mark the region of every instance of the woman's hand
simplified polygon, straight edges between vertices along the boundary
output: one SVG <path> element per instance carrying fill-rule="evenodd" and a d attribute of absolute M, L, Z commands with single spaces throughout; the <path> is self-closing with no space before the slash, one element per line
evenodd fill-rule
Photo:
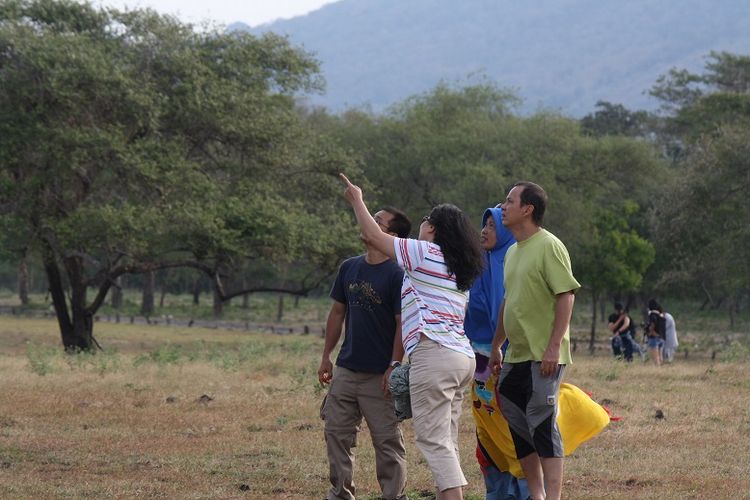
<path fill-rule="evenodd" d="M 344 196 L 348 202 L 352 205 L 354 205 L 358 202 L 362 201 L 363 197 L 361 188 L 351 183 L 349 179 L 342 173 L 338 174 L 344 183 L 345 183 L 346 187 L 344 194 Z"/>

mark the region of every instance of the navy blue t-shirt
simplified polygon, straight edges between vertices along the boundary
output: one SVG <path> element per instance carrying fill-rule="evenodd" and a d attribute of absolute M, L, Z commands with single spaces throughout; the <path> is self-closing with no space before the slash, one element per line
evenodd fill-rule
<path fill-rule="evenodd" d="M 336 365 L 358 372 L 373 373 L 384 373 L 388 367 L 391 359 L 396 326 L 395 316 L 401 314 L 401 303 L 400 299 L 403 271 L 394 261 L 390 260 L 374 265 L 367 263 L 364 255 L 348 259 L 342 263 L 330 294 L 331 298 L 346 305 L 345 332 L 344 341 L 336 361 Z"/>

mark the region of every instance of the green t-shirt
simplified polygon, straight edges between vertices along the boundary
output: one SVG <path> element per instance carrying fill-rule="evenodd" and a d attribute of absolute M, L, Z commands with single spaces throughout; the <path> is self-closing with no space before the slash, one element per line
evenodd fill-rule
<path fill-rule="evenodd" d="M 542 229 L 531 237 L 510 247 L 505 257 L 504 270 L 505 298 L 504 319 L 503 324 L 510 344 L 505 357 L 508 362 L 519 362 L 531 360 L 541 361 L 551 336 L 554 320 L 555 296 L 562 293 L 576 290 L 581 287 L 572 274 L 570 258 L 565 246 L 556 236 Z M 560 364 L 571 364 L 569 329 L 565 333 L 560 350 Z"/>

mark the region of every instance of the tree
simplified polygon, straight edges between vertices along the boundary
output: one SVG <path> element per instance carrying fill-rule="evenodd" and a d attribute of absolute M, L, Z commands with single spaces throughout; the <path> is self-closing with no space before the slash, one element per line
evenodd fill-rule
<path fill-rule="evenodd" d="M 339 184 L 331 174 L 342 168 L 353 169 L 350 158 L 331 142 L 303 126 L 294 104 L 295 94 L 320 88 L 316 61 L 273 34 L 261 38 L 201 30 L 149 11 L 120 12 L 65 0 L 11 0 L 0 4 L 0 221 L 7 232 L 27 232 L 29 245 L 41 255 L 64 345 L 67 351 L 94 347 L 93 318 L 115 280 L 124 275 L 187 266 L 209 274 L 223 299 L 239 291 L 226 290 L 222 281 L 244 260 L 289 261 L 304 257 L 310 272 L 300 284 L 280 290 L 305 294 L 334 270 L 338 256 L 351 250 L 355 233 L 346 214 L 329 200 L 339 195 Z"/>
<path fill-rule="evenodd" d="M 683 70 L 674 70 L 659 79 L 651 93 L 662 101 L 665 112 L 661 134 L 664 141 L 675 145 L 678 152 L 672 181 L 664 184 L 664 193 L 655 205 L 652 223 L 657 230 L 653 237 L 658 249 L 657 263 L 654 267 L 656 283 L 662 287 L 677 287 L 703 294 L 707 303 L 717 306 L 726 302 L 732 326 L 741 295 L 749 288 L 750 276 L 745 261 L 746 229 L 748 221 L 742 208 L 747 180 L 746 143 L 750 133 L 750 56 L 711 51 L 702 74 L 693 74 Z"/>
<path fill-rule="evenodd" d="M 629 219 L 638 213 L 639 209 L 635 203 L 624 203 L 620 209 L 604 207 L 598 209 L 594 221 L 594 230 L 593 235 L 581 251 L 575 264 L 575 272 L 584 287 L 590 290 L 592 298 L 592 317 L 589 348 L 593 353 L 596 334 L 597 305 L 601 294 L 607 291 L 618 291 L 625 292 L 637 290 L 641 285 L 644 274 L 650 265 L 654 262 L 655 252 L 653 245 L 639 234 L 630 226 Z"/>
<path fill-rule="evenodd" d="M 731 125 L 745 127 L 750 126 L 750 56 L 713 51 L 708 55 L 703 74 L 695 74 L 683 69 L 672 68 L 666 75 L 660 76 L 650 93 L 661 102 L 662 115 L 660 120 L 655 120 L 654 128 L 668 156 L 675 160 L 679 160 L 687 154 L 691 144 L 699 141 L 702 135 L 709 134 L 722 127 Z"/>
<path fill-rule="evenodd" d="M 541 112 L 529 117 L 517 117 L 511 112 L 516 101 L 508 92 L 489 84 L 458 89 L 440 85 L 432 91 L 397 104 L 387 115 L 378 116 L 362 111 L 350 111 L 339 117 L 331 117 L 317 110 L 307 116 L 320 129 L 332 134 L 362 159 L 363 167 L 376 192 L 378 202 L 396 205 L 418 218 L 438 202 L 455 203 L 478 221 L 485 209 L 501 202 L 512 182 L 523 179 L 533 180 L 546 188 L 550 198 L 550 209 L 544 223 L 567 244 L 573 260 L 584 252 L 594 231 L 594 214 L 599 207 L 617 208 L 628 201 L 639 207 L 638 213 L 629 215 L 630 226 L 640 234 L 647 234 L 646 213 L 660 189 L 659 183 L 665 178 L 665 166 L 648 141 L 617 135 L 594 136 L 582 133 L 578 121 L 553 113 Z"/>
<path fill-rule="evenodd" d="M 750 288 L 750 214 L 747 208 L 747 193 L 750 188 L 750 128 L 722 128 L 695 147 L 683 165 L 683 170 L 657 206 L 654 215 L 658 249 L 669 258 L 663 265 L 662 286 L 671 285 L 703 293 L 710 302 L 717 303 L 719 297 L 727 298 L 730 325 L 734 327 L 734 316 L 742 293 Z"/>
<path fill-rule="evenodd" d="M 712 51 L 708 54 L 704 74 L 695 74 L 683 69 L 672 68 L 668 73 L 659 77 L 649 93 L 661 101 L 663 110 L 669 114 L 673 114 L 694 104 L 705 95 L 718 92 L 735 93 L 741 94 L 750 92 L 750 56 L 721 52 Z"/>
<path fill-rule="evenodd" d="M 597 110 L 593 113 L 584 116 L 581 120 L 581 127 L 588 134 L 599 137 L 607 135 L 620 135 L 632 137 L 638 137 L 647 135 L 649 119 L 649 114 L 644 111 L 631 111 L 620 104 L 615 104 L 605 101 L 597 101 L 596 106 Z"/>

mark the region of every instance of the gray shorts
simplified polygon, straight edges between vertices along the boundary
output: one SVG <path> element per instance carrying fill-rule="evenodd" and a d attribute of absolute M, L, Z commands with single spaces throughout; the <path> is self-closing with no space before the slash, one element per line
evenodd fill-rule
<path fill-rule="evenodd" d="M 564 457 L 564 449 L 557 421 L 559 388 L 566 365 L 559 365 L 556 373 L 549 377 L 543 377 L 540 372 L 541 361 L 526 361 L 518 363 L 504 363 L 501 370 L 499 381 L 500 409 L 508 422 L 518 458 L 523 458 L 535 452 L 542 458 Z"/>

